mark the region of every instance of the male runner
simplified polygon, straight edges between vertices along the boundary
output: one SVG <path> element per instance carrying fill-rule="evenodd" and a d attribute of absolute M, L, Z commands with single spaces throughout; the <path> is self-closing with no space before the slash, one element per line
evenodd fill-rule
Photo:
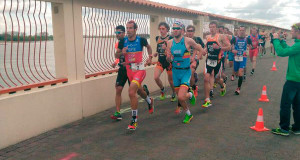
<path fill-rule="evenodd" d="M 165 99 L 165 89 L 161 80 L 160 81 L 160 76 L 164 70 L 165 69 L 166 69 L 169 83 L 173 92 L 171 99 L 171 103 L 172 102 L 176 101 L 174 85 L 173 86 L 172 71 L 172 65 L 171 63 L 166 61 L 166 56 L 165 52 L 167 41 L 173 38 L 168 33 L 170 29 L 169 25 L 165 22 L 160 22 L 158 26 L 161 36 L 157 36 L 156 38 L 157 46 L 157 53 L 154 54 L 154 58 L 158 56 L 158 61 L 156 66 L 154 70 L 154 79 L 156 83 L 159 87 L 161 91 L 161 94 L 160 99 L 163 100 Z"/>
<path fill-rule="evenodd" d="M 193 117 L 193 116 L 190 111 L 186 102 L 187 99 L 189 99 L 191 104 L 195 106 L 196 99 L 193 93 L 189 87 L 190 83 L 191 73 L 190 62 L 195 60 L 191 58 L 190 48 L 193 47 L 194 51 L 199 51 L 201 55 L 203 52 L 203 48 L 192 39 L 184 36 L 182 33 L 184 26 L 181 22 L 177 21 L 173 24 L 172 28 L 174 37 L 173 39 L 168 41 L 167 48 L 167 60 L 172 63 L 173 80 L 178 99 L 179 102 L 186 113 L 184 118 L 183 123 L 189 123 Z"/>
<path fill-rule="evenodd" d="M 120 106 L 122 101 L 122 97 L 121 94 L 124 86 L 127 80 L 128 80 L 126 68 L 123 64 L 125 62 L 125 58 L 124 55 L 121 55 L 120 57 L 116 59 L 116 60 L 112 65 L 113 69 L 114 68 L 118 65 L 119 65 L 118 73 L 115 86 L 116 90 L 116 94 L 115 99 L 116 107 L 117 111 L 112 115 L 111 116 L 112 119 L 121 120 L 122 120 L 122 117 L 120 111 Z M 121 39 L 124 39 L 125 35 L 125 27 L 122 25 L 120 25 L 115 28 L 116 39 L 117 37 L 118 41 L 115 46 L 116 49 L 118 49 L 118 44 Z"/>
<path fill-rule="evenodd" d="M 234 71 L 237 72 L 238 72 L 239 79 L 238 80 L 238 87 L 235 92 L 236 95 L 239 95 L 240 93 L 241 88 L 243 80 L 243 73 L 246 65 L 247 59 L 246 50 L 247 52 L 247 46 L 248 44 L 252 46 L 251 43 L 251 39 L 247 38 L 246 39 L 245 28 L 244 26 L 240 26 L 238 36 L 233 38 L 231 41 L 232 47 L 232 54 L 233 52 L 235 56 L 234 59 Z"/>
<path fill-rule="evenodd" d="M 206 36 L 207 44 L 206 42 L 205 54 L 208 53 L 205 65 L 204 87 L 205 93 L 205 101 L 202 107 L 206 107 L 206 108 L 212 105 L 210 98 L 210 94 L 211 84 L 210 80 L 216 77 L 216 81 L 219 82 L 221 89 L 220 95 L 223 96 L 226 94 L 226 86 L 221 75 L 222 75 L 222 62 L 221 64 L 222 51 L 226 51 L 230 50 L 231 47 L 229 42 L 226 37 L 222 34 L 217 34 L 217 29 L 218 25 L 216 21 L 211 21 L 209 25 L 210 33 L 211 34 Z"/>
<path fill-rule="evenodd" d="M 146 47 L 148 52 L 149 57 L 146 64 L 151 64 L 152 60 L 152 50 L 146 39 L 138 36 L 137 37 L 136 32 L 138 27 L 136 23 L 132 20 L 128 21 L 126 25 L 127 35 L 124 39 L 119 42 L 117 53 L 119 57 L 122 53 L 125 57 L 125 62 L 127 71 L 127 75 L 130 82 L 129 91 L 129 96 L 131 105 L 132 113 L 132 119 L 127 129 L 131 130 L 135 130 L 137 126 L 138 110 L 137 111 L 138 105 L 138 100 L 135 93 L 139 93 L 140 96 L 145 99 L 148 104 L 149 113 L 152 114 L 154 111 L 153 99 L 146 95 L 148 94 L 142 89 L 141 85 L 146 75 L 145 66 L 142 60 L 143 54 L 143 47 Z"/>
<path fill-rule="evenodd" d="M 256 61 L 259 50 L 258 46 L 259 42 L 259 39 L 261 39 L 260 35 L 258 35 L 257 30 L 254 26 L 251 30 L 251 33 L 249 37 L 247 38 L 251 39 L 252 45 L 252 46 L 249 50 L 249 54 L 250 60 L 252 64 L 252 71 L 250 73 L 251 77 L 254 73 L 256 65 Z"/>
<path fill-rule="evenodd" d="M 276 31 L 275 32 L 275 28 L 272 28 L 271 31 L 270 36 L 270 40 L 271 54 L 273 54 L 275 57 L 275 51 L 273 43 L 274 38 L 273 34 L 274 35 Z"/>
<path fill-rule="evenodd" d="M 198 96 L 198 85 L 197 87 L 196 83 L 198 79 L 196 71 L 199 65 L 199 59 L 202 59 L 202 54 L 201 54 L 193 49 L 192 47 L 190 52 L 191 54 L 191 56 L 195 58 L 195 61 L 192 62 L 195 64 L 191 64 L 191 68 L 192 74 L 190 84 L 193 90 L 196 97 Z M 192 25 L 188 25 L 186 29 L 186 36 L 192 39 L 198 44 L 200 44 L 202 48 L 204 48 L 204 44 L 201 38 L 200 37 L 196 37 L 194 36 L 195 32 L 195 27 Z"/>
<path fill-rule="evenodd" d="M 265 44 L 267 36 L 265 30 L 266 29 L 262 29 L 262 32 L 259 33 L 261 37 L 261 39 L 259 41 L 260 51 L 260 55 L 261 57 L 266 54 Z"/>

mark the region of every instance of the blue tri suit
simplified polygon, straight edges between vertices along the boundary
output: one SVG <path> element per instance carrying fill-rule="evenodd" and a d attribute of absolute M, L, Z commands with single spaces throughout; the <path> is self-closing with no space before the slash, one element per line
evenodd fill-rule
<path fill-rule="evenodd" d="M 174 87 L 177 88 L 181 86 L 182 85 L 184 85 L 188 87 L 190 86 L 191 71 L 190 66 L 190 60 L 191 54 L 187 49 L 185 45 L 185 43 L 184 36 L 179 43 L 176 43 L 174 39 L 173 40 L 171 50 L 171 52 L 174 58 L 172 64 L 172 72 Z"/>

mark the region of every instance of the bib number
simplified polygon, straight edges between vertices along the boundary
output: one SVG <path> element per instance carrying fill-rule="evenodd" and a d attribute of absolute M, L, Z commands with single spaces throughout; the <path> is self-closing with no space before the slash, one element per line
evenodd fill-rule
<path fill-rule="evenodd" d="M 138 70 L 145 70 L 145 67 L 143 62 L 141 63 L 131 63 L 131 70 L 135 71 Z"/>
<path fill-rule="evenodd" d="M 235 61 L 238 62 L 242 62 L 243 60 L 243 55 L 238 55 L 236 56 L 235 57 Z"/>
<path fill-rule="evenodd" d="M 217 60 L 213 60 L 207 59 L 207 65 L 212 67 L 216 67 L 217 65 Z"/>

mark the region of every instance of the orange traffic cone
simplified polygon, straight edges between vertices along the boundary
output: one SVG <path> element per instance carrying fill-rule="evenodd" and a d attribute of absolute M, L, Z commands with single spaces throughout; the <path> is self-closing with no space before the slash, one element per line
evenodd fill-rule
<path fill-rule="evenodd" d="M 276 64 L 275 60 L 273 63 L 273 65 L 271 71 L 277 71 Z"/>
<path fill-rule="evenodd" d="M 264 126 L 263 116 L 263 112 L 262 108 L 259 108 L 259 110 L 255 126 L 249 127 L 252 129 L 259 132 L 264 131 L 269 131 L 269 129 L 265 127 Z"/>
<path fill-rule="evenodd" d="M 266 85 L 264 85 L 262 91 L 261 98 L 260 96 L 259 101 L 264 102 L 269 102 L 269 99 L 267 97 L 267 90 Z"/>

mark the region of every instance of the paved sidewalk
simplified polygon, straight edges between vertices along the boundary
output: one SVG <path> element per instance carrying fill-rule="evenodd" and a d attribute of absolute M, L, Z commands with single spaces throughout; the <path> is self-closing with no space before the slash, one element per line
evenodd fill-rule
<path fill-rule="evenodd" d="M 165 160 L 190 159 L 194 160 L 205 159 L 239 159 L 243 160 L 248 159 L 300 159 L 300 137 L 292 134 L 288 137 L 274 135 L 269 132 L 256 132 L 250 129 L 255 123 L 259 107 L 262 107 L 264 111 L 265 126 L 270 129 L 278 126 L 279 120 L 279 106 L 282 89 L 284 83 L 288 60 L 287 58 L 275 58 L 269 54 L 258 60 L 257 68 L 253 77 L 249 75 L 251 63 L 248 62 L 247 80 L 243 84 L 240 97 L 233 94 L 237 86 L 237 80 L 233 81 L 228 80 L 227 93 L 224 97 L 219 96 L 219 85 L 215 90 L 215 96 L 212 107 L 205 109 L 200 107 L 204 100 L 203 89 L 203 74 L 200 75 L 200 90 L 196 105 L 191 107 L 191 111 L 194 117 L 190 124 L 181 124 L 184 114 L 176 115 L 174 113 L 177 102 L 171 102 L 167 99 L 163 101 L 155 100 L 156 107 L 154 115 L 149 115 L 147 109 L 145 102 L 139 102 L 139 126 L 135 132 L 130 132 L 126 130 L 127 125 L 129 124 L 131 113 L 127 112 L 123 114 L 123 120 L 119 122 L 112 121 L 109 117 L 115 110 L 114 108 L 101 112 L 95 115 L 54 130 L 1 150 L 0 151 L 0 159 L 18 160 L 22 159 L 27 160 L 44 160 L 48 159 L 59 160 L 64 158 L 74 160 L 145 160 L 152 159 Z M 266 103 L 258 102 L 263 85 L 267 85 L 267 91 L 270 102 Z M 274 60 L 276 61 L 278 71 L 274 72 L 270 71 Z M 230 78 L 231 73 L 231 69 L 227 68 L 226 72 Z M 130 104 L 123 104 L 122 109 L 128 108 Z M 159 93 L 157 92 L 150 95 L 157 97 Z"/>

